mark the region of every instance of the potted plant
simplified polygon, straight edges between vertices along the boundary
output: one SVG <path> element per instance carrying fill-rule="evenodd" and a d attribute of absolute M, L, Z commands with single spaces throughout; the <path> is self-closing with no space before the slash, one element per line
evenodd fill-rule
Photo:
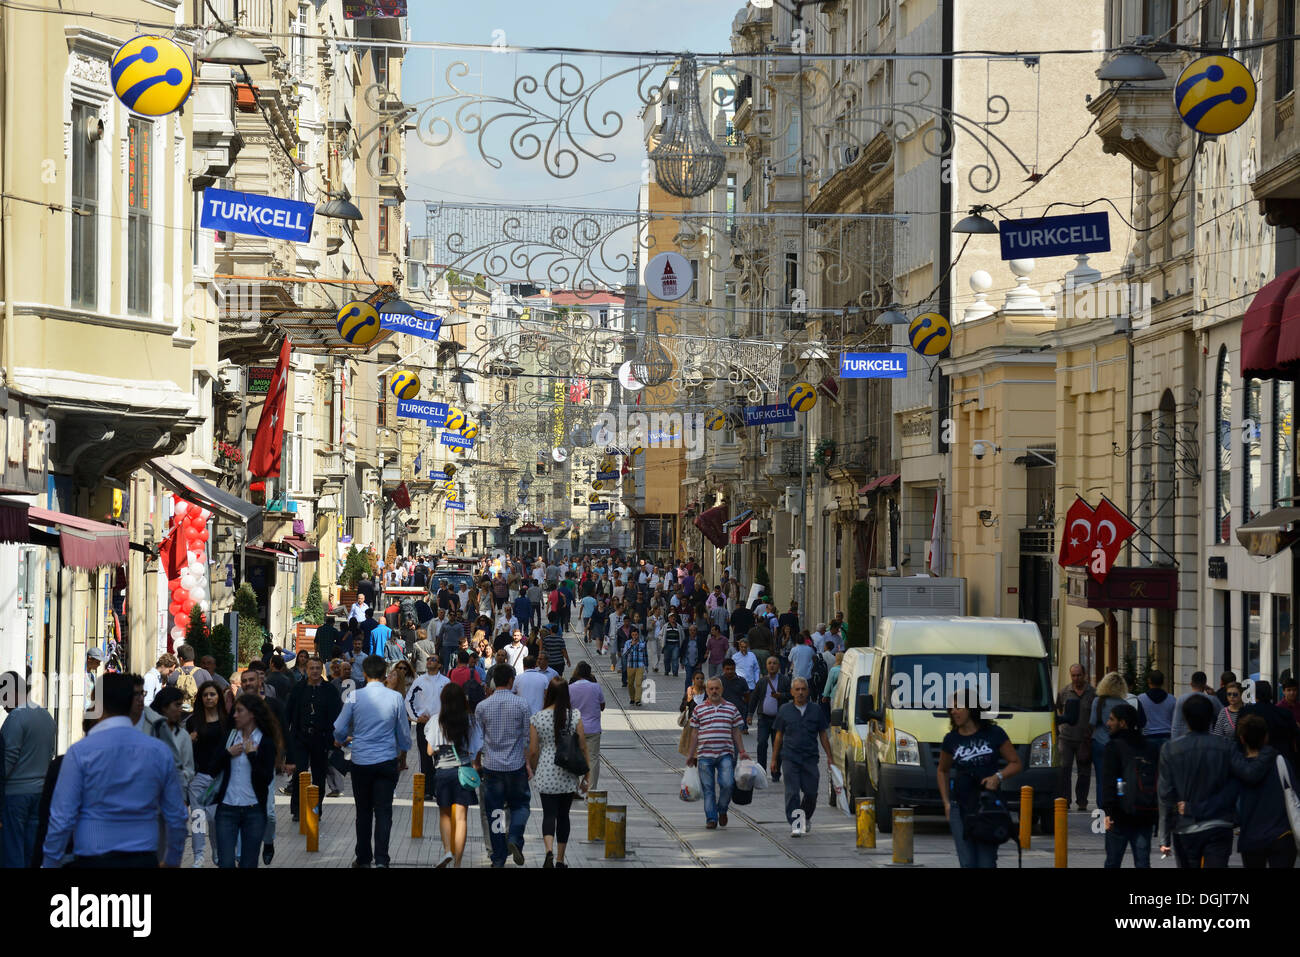
<path fill-rule="evenodd" d="M 833 463 L 836 450 L 836 442 L 832 439 L 823 439 L 816 446 L 813 457 L 813 463 L 815 468 L 820 469 L 826 469 Z"/>

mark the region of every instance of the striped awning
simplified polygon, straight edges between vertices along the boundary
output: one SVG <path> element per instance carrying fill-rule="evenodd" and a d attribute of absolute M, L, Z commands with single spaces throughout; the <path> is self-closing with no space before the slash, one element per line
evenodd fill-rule
<path fill-rule="evenodd" d="M 126 528 L 37 507 L 31 505 L 28 509 L 28 524 L 39 529 L 52 527 L 58 531 L 61 558 L 65 566 L 89 570 L 107 566 L 116 566 L 128 562 L 129 540 Z"/>

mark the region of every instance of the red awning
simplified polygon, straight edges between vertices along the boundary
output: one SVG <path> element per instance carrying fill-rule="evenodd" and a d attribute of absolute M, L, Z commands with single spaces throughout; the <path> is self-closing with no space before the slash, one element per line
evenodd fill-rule
<path fill-rule="evenodd" d="M 865 495 L 873 491 L 882 490 L 893 486 L 900 479 L 900 474 L 897 473 L 889 475 L 881 476 L 872 480 L 865 485 L 859 488 L 858 495 Z"/>
<path fill-rule="evenodd" d="M 286 537 L 283 541 L 296 555 L 299 561 L 306 562 L 319 561 L 319 552 L 316 546 L 299 537 Z"/>
<path fill-rule="evenodd" d="M 7 543 L 25 543 L 29 542 L 28 521 L 28 504 L 0 499 L 0 542 Z"/>
<path fill-rule="evenodd" d="M 730 544 L 737 545 L 742 543 L 745 537 L 749 535 L 752 519 L 747 519 L 730 530 L 729 538 Z"/>
<path fill-rule="evenodd" d="M 726 510 L 725 506 L 716 506 L 705 511 L 693 520 L 693 524 L 700 529 L 705 538 L 717 548 L 725 547 L 728 541 L 727 536 L 723 529 Z"/>
<path fill-rule="evenodd" d="M 1300 300 L 1296 297 L 1300 267 L 1286 272 L 1271 281 L 1258 291 L 1244 314 L 1241 337 L 1241 363 L 1243 378 L 1289 378 L 1292 373 L 1285 370 L 1286 366 L 1300 364 Z"/>
<path fill-rule="evenodd" d="M 62 561 L 65 566 L 90 570 L 104 566 L 116 566 L 128 562 L 129 542 L 128 529 L 32 506 L 28 508 L 28 523 L 39 528 L 53 526 L 58 528 Z"/>

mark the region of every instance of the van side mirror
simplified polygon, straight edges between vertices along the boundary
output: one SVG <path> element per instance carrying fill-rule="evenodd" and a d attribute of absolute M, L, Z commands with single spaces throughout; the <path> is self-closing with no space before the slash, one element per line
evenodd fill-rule
<path fill-rule="evenodd" d="M 858 696 L 856 713 L 859 721 L 883 720 L 883 714 L 876 711 L 873 696 L 870 694 L 863 694 Z"/>
<path fill-rule="evenodd" d="M 845 727 L 845 714 L 844 709 L 833 709 L 830 715 L 830 726 L 836 728 Z"/>

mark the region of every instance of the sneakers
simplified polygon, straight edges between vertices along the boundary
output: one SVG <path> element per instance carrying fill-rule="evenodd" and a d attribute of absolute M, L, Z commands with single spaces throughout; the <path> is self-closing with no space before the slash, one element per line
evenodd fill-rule
<path fill-rule="evenodd" d="M 791 832 L 791 838 L 798 838 L 802 836 L 804 832 L 798 827 L 792 827 Z"/>
<path fill-rule="evenodd" d="M 454 859 L 454 855 L 450 852 L 444 852 L 444 854 L 435 868 L 446 868 Z"/>
<path fill-rule="evenodd" d="M 710 820 L 706 822 L 706 830 L 715 830 L 718 826 L 718 822 Z"/>
<path fill-rule="evenodd" d="M 545 857 L 543 868 L 554 868 L 554 856 L 552 851 L 547 851 Z"/>
<path fill-rule="evenodd" d="M 262 860 L 264 865 L 269 866 L 272 862 L 275 852 L 275 848 L 273 843 L 263 843 Z"/>
<path fill-rule="evenodd" d="M 722 827 L 726 827 L 728 823 L 728 815 L 725 813 L 720 813 L 718 823 Z"/>
<path fill-rule="evenodd" d="M 205 855 L 201 853 L 194 857 L 192 866 L 197 869 L 205 867 Z"/>
<path fill-rule="evenodd" d="M 333 790 L 328 792 L 326 796 L 329 798 L 336 798 L 342 796 L 342 792 L 338 790 Z"/>
<path fill-rule="evenodd" d="M 522 849 L 512 842 L 508 842 L 507 847 L 508 852 L 517 866 L 523 866 L 525 861 Z"/>

